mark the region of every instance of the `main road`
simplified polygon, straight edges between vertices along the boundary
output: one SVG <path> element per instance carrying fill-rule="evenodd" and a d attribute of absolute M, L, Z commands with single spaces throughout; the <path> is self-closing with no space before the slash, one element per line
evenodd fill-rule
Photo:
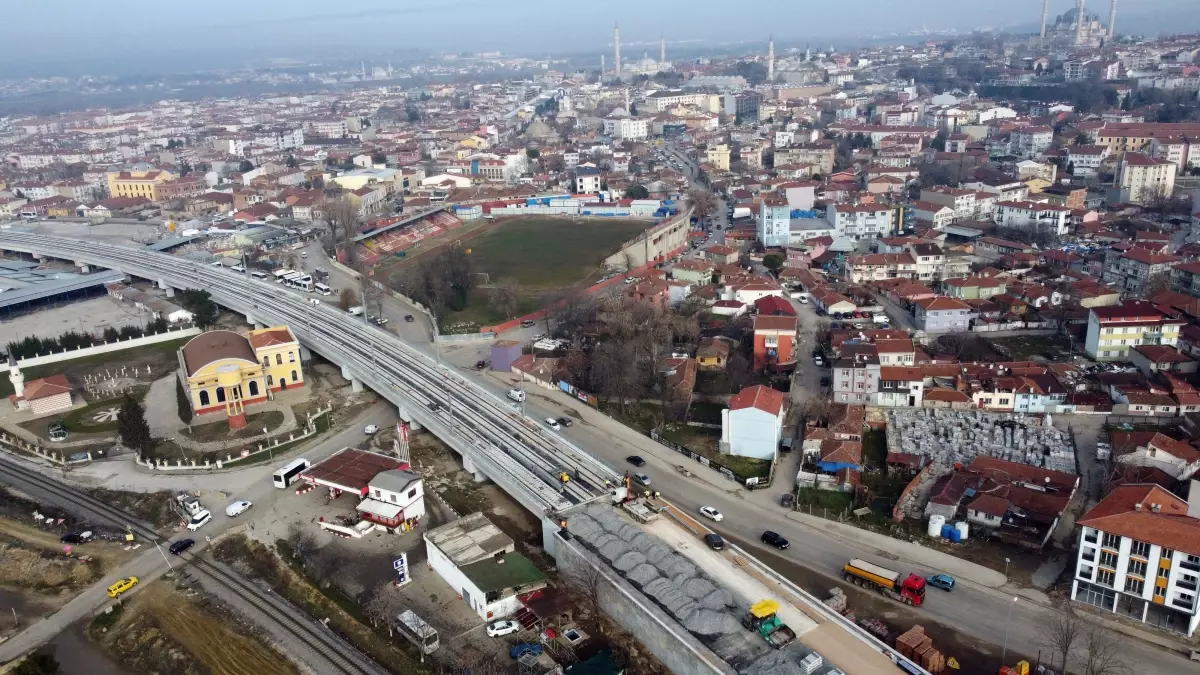
<path fill-rule="evenodd" d="M 290 326 L 302 343 L 343 368 L 343 374 L 359 388 L 365 384 L 397 406 L 402 419 L 427 427 L 463 456 L 467 470 L 488 476 L 534 514 L 544 514 L 606 495 L 605 483 L 619 478 L 613 470 L 564 439 L 523 416 L 503 399 L 468 382 L 390 334 L 337 309 L 302 295 L 283 291 L 277 284 L 255 280 L 242 274 L 159 253 L 56 237 L 17 233 L 0 233 L 0 248 L 119 270 L 127 274 L 153 281 L 168 289 L 206 289 L 218 303 L 244 314 L 248 322 Z"/>

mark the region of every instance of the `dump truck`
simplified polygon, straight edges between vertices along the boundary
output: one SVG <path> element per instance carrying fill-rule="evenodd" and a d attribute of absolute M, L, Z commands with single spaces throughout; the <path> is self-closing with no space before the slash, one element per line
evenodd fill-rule
<path fill-rule="evenodd" d="M 889 598 L 916 607 L 921 606 L 924 600 L 926 583 L 923 577 L 911 573 L 906 576 L 902 573 L 858 559 L 852 559 L 843 567 L 843 578 L 848 582 L 868 588 L 872 588 Z"/>
<path fill-rule="evenodd" d="M 797 636 L 793 630 L 784 624 L 778 616 L 779 605 L 777 601 L 767 599 L 758 602 L 751 606 L 743 619 L 743 626 L 749 630 L 757 631 L 769 645 L 777 649 L 781 648 L 795 640 Z"/>

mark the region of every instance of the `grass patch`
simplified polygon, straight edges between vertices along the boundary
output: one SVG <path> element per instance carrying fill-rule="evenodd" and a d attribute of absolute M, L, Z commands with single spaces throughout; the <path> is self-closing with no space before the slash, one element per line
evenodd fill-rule
<path fill-rule="evenodd" d="M 176 353 L 191 337 L 185 338 L 77 358 L 66 361 L 22 368 L 22 373 L 26 382 L 60 373 L 67 375 L 74 385 L 78 386 L 82 381 L 81 372 L 95 372 L 97 367 L 112 363 L 118 370 L 120 366 L 137 367 L 144 369 L 147 364 L 161 366 L 153 370 L 161 377 L 161 367 L 172 367 L 177 364 Z M 0 379 L 0 397 L 6 397 L 14 392 L 7 376 Z"/>
<path fill-rule="evenodd" d="M 247 426 L 237 430 L 230 430 L 227 419 L 202 425 L 192 425 L 190 434 L 193 439 L 199 442 L 211 442 L 252 437 L 262 434 L 262 428 L 266 427 L 269 431 L 273 431 L 283 424 L 284 416 L 282 412 L 275 410 L 271 410 L 247 415 Z"/>
<path fill-rule="evenodd" d="M 43 438 L 48 438 L 48 427 L 57 422 L 61 422 L 69 432 L 76 434 L 105 434 L 117 431 L 119 422 L 115 419 L 98 422 L 92 418 L 97 412 L 110 408 L 120 408 L 124 400 L 123 396 L 95 402 L 60 414 L 43 417 L 20 423 L 21 427 Z M 137 388 L 130 394 L 141 403 L 149 388 Z"/>
<path fill-rule="evenodd" d="M 556 289 L 575 285 L 597 270 L 605 258 L 617 250 L 619 246 L 652 226 L 649 221 L 620 219 L 526 218 L 507 221 L 471 240 L 468 245 L 474 270 L 489 273 L 493 282 L 503 278 L 511 278 L 527 289 Z"/>
<path fill-rule="evenodd" d="M 695 402 L 690 405 L 688 416 L 690 421 L 711 424 L 720 424 L 722 420 L 722 411 L 726 409 L 726 405 L 719 403 Z"/>
<path fill-rule="evenodd" d="M 498 310 L 491 301 L 490 289 L 476 288 L 469 293 L 467 307 L 460 311 L 447 313 L 439 318 L 441 329 L 444 333 L 464 333 L 477 332 L 480 327 L 503 323 L 515 317 L 523 316 L 539 310 L 542 305 L 539 296 L 524 294 L 519 298 L 516 311 L 513 317 L 506 316 Z"/>
<path fill-rule="evenodd" d="M 1068 360 L 1071 354 L 1070 341 L 1066 335 L 1023 335 L 994 338 L 984 338 L 1007 358 L 1014 360 L 1029 360 L 1034 357 L 1047 358 L 1053 357 L 1053 360 Z"/>
<path fill-rule="evenodd" d="M 797 489 L 797 504 L 804 510 L 809 510 L 809 506 L 814 514 L 822 515 L 821 510 L 826 510 L 835 516 L 843 511 L 853 510 L 853 494 L 812 488 L 802 488 Z"/>
<path fill-rule="evenodd" d="M 862 440 L 863 456 L 866 466 L 886 472 L 886 462 L 887 452 L 886 431 L 879 429 L 872 429 L 867 431 Z"/>
<path fill-rule="evenodd" d="M 109 611 L 100 613 L 93 618 L 89 625 L 89 631 L 97 633 L 105 631 L 115 625 L 121 618 L 124 612 L 125 606 L 124 602 L 119 602 L 110 607 Z"/>

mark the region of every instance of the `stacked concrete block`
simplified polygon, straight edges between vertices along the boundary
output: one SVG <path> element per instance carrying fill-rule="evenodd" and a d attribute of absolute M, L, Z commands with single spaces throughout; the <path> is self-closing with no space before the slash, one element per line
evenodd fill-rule
<path fill-rule="evenodd" d="M 1068 473 L 1075 473 L 1075 452 L 1069 433 L 1051 426 L 1044 426 L 1040 418 L 1011 414 L 929 408 L 913 410 L 891 410 L 888 414 L 888 450 L 924 456 L 939 466 L 948 467 L 958 463 L 967 464 L 981 455 Z"/>

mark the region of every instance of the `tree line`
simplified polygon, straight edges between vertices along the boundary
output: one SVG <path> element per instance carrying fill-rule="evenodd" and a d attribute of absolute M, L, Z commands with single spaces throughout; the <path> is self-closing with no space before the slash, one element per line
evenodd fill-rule
<path fill-rule="evenodd" d="M 15 359 L 31 358 L 35 356 L 90 347 L 100 342 L 112 342 L 140 337 L 144 335 L 162 332 L 168 329 L 169 323 L 161 317 L 153 320 L 141 327 L 135 326 L 124 326 L 120 328 L 106 327 L 99 336 L 86 332 L 68 330 L 56 337 L 48 338 L 30 336 L 18 341 L 10 341 L 7 346 L 8 354 Z"/>

